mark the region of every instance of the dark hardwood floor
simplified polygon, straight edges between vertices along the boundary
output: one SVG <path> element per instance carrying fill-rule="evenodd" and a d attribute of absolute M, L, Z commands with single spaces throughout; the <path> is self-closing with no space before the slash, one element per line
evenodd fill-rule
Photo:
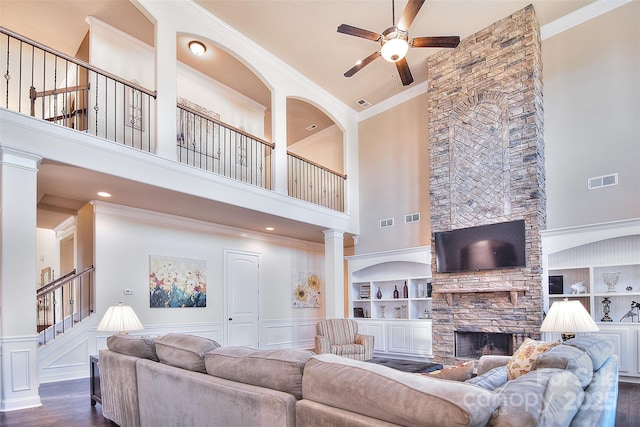
<path fill-rule="evenodd" d="M 23 410 L 0 413 L 0 427 L 30 427 L 34 426 L 69 427 L 86 427 L 105 426 L 116 427 L 116 425 L 103 417 L 101 405 L 91 406 L 89 378 L 76 380 L 66 381 L 43 384 L 39 387 L 42 406 L 36 408 Z"/>
<path fill-rule="evenodd" d="M 0 413 L 0 427 L 30 427 L 34 426 L 69 427 L 85 427 L 108 426 L 113 427 L 117 425 L 103 418 L 100 403 L 93 407 L 90 405 L 89 379 L 76 380 L 44 384 L 40 388 L 42 406 L 37 408 Z M 640 384 L 620 383 L 615 427 L 635 427 L 640 425 Z"/>

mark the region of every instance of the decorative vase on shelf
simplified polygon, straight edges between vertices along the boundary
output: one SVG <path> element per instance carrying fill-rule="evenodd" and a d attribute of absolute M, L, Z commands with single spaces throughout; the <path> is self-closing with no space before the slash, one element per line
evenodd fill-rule
<path fill-rule="evenodd" d="M 607 292 L 615 292 L 615 286 L 617 283 L 619 276 L 620 272 L 616 272 L 614 273 L 602 273 L 603 279 L 605 283 L 607 286 Z"/>
<path fill-rule="evenodd" d="M 401 305 L 401 318 L 407 319 L 408 317 L 408 309 L 407 311 L 408 306 L 406 305 Z"/>
<path fill-rule="evenodd" d="M 603 310 L 604 315 L 602 319 L 601 318 L 601 322 L 611 322 L 613 321 L 611 317 L 609 315 L 610 311 L 611 301 L 608 297 L 604 297 L 602 300 Z"/>
<path fill-rule="evenodd" d="M 408 297 L 408 288 L 406 280 L 404 283 L 403 290 L 403 298 L 407 299 Z"/>
<path fill-rule="evenodd" d="M 395 318 L 400 318 L 400 307 L 396 306 L 395 308 L 396 314 L 395 313 Z"/>
<path fill-rule="evenodd" d="M 382 299 L 382 293 L 380 288 L 379 286 L 376 294 L 376 298 L 378 299 Z"/>
<path fill-rule="evenodd" d="M 385 305 L 380 305 L 380 318 L 385 318 Z"/>
<path fill-rule="evenodd" d="M 397 288 L 397 285 L 394 286 L 393 297 L 394 299 L 398 299 L 399 297 L 399 292 Z"/>

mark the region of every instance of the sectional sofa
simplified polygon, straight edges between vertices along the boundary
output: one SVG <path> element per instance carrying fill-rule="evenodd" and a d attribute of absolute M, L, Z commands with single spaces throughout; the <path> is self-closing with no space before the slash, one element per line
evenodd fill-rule
<path fill-rule="evenodd" d="M 122 427 L 201 426 L 454 426 L 613 426 L 617 396 L 617 360 L 611 342 L 595 337 L 580 338 L 555 347 L 539 357 L 539 363 L 529 373 L 508 381 L 505 364 L 510 358 L 482 357 L 478 376 L 466 382 L 443 380 L 328 354 L 316 355 L 309 351 L 289 349 L 259 350 L 237 347 L 222 348 L 214 341 L 201 337 L 179 334 L 168 334 L 153 340 L 118 334 L 107 339 L 107 349 L 100 350 L 99 359 L 103 415 Z"/>

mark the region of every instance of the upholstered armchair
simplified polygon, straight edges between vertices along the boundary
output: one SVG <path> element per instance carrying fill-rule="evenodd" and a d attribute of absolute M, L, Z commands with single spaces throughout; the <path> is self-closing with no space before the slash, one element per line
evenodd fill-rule
<path fill-rule="evenodd" d="M 316 327 L 315 350 L 316 354 L 330 353 L 352 359 L 364 361 L 373 358 L 374 336 L 358 334 L 358 325 L 356 321 L 349 319 L 328 319 L 318 322 Z"/>

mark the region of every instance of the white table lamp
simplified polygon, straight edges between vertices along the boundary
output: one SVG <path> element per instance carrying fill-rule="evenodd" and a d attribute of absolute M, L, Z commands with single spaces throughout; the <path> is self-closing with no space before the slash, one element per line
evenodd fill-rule
<path fill-rule="evenodd" d="M 569 300 L 566 298 L 562 301 L 555 301 L 551 306 L 540 328 L 540 332 L 561 332 L 563 341 L 575 337 L 575 332 L 594 332 L 600 330 L 585 308 L 579 300 Z"/>
<path fill-rule="evenodd" d="M 124 306 L 120 301 L 118 305 L 110 306 L 101 320 L 96 330 L 98 331 L 123 332 L 135 331 L 144 329 L 144 328 L 138 317 L 130 306 Z"/>

